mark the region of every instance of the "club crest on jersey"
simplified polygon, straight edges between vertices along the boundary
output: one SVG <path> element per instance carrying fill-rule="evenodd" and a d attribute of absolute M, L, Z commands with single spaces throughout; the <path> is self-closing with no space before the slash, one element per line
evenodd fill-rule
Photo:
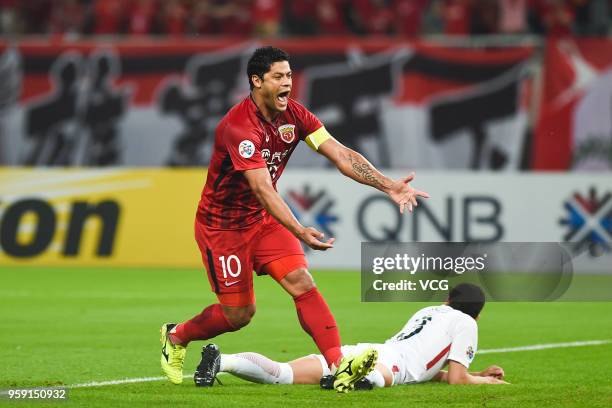
<path fill-rule="evenodd" d="M 255 148 L 253 143 L 251 141 L 247 140 L 242 140 L 244 141 L 240 142 L 238 150 L 240 155 L 245 158 L 251 158 L 255 152 Z"/>
<path fill-rule="evenodd" d="M 470 361 L 471 360 L 474 358 L 474 351 L 472 347 L 473 346 L 469 346 L 466 351 L 466 354 Z"/>
<path fill-rule="evenodd" d="M 293 142 L 295 138 L 295 134 L 294 129 L 295 129 L 295 125 L 291 124 L 286 124 L 279 127 L 278 130 L 280 134 L 282 140 L 287 143 L 291 143 Z"/>

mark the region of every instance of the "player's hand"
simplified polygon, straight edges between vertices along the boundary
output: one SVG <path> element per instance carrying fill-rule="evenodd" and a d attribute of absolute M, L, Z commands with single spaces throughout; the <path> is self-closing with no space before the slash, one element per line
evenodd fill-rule
<path fill-rule="evenodd" d="M 302 230 L 299 234 L 298 238 L 305 242 L 311 249 L 324 251 L 328 249 L 333 248 L 333 244 L 336 238 L 331 238 L 326 241 L 322 241 L 324 238 L 324 234 L 312 227 L 307 227 Z"/>
<path fill-rule="evenodd" d="M 487 368 L 480 373 L 481 376 L 486 377 L 490 376 L 499 379 L 503 379 L 505 374 L 503 369 L 501 367 L 494 365 L 492 365 Z"/>
<path fill-rule="evenodd" d="M 400 213 L 404 213 L 406 206 L 411 213 L 414 207 L 418 206 L 417 197 L 428 198 L 431 196 L 426 192 L 417 190 L 412 188 L 409 184 L 415 177 L 415 173 L 414 172 L 407 176 L 407 177 L 394 181 L 388 192 L 388 194 L 395 203 L 399 205 Z"/>
<path fill-rule="evenodd" d="M 492 376 L 488 376 L 484 377 L 487 381 L 487 384 L 510 384 L 510 383 Z"/>

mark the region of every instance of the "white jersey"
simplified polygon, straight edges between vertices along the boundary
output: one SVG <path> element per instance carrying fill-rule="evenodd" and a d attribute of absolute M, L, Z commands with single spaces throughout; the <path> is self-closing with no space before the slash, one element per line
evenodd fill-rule
<path fill-rule="evenodd" d="M 403 384 L 429 381 L 451 360 L 458 362 L 468 368 L 474 357 L 477 349 L 478 334 L 476 321 L 469 315 L 445 305 L 428 307 L 420 310 L 413 315 L 400 332 L 385 342 L 383 348 L 389 348 L 390 355 L 395 355 L 398 366 L 388 367 L 394 374 L 394 384 Z"/>
<path fill-rule="evenodd" d="M 359 343 L 355 345 L 345 345 L 341 348 L 343 355 L 357 355 L 370 348 L 378 350 L 378 362 L 386 367 L 393 374 L 393 385 L 425 382 L 430 380 L 451 360 L 458 362 L 468 368 L 474 357 L 477 350 L 478 335 L 476 322 L 471 316 L 445 305 L 423 308 L 414 314 L 405 325 L 402 330 L 383 344 L 377 343 Z M 323 375 L 331 374 L 323 356 L 318 355 L 323 369 Z"/>

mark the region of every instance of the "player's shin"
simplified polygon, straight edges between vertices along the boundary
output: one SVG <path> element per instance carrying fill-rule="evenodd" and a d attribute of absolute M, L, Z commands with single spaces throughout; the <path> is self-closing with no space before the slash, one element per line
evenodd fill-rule
<path fill-rule="evenodd" d="M 224 315 L 222 308 L 220 304 L 214 304 L 204 309 L 201 313 L 189 320 L 176 326 L 175 330 L 170 334 L 170 338 L 173 343 L 185 346 L 191 341 L 196 340 L 207 340 L 226 332 L 236 331 L 238 329 L 233 327 Z"/>
<path fill-rule="evenodd" d="M 258 353 L 246 352 L 247 353 L 229 354 L 222 354 L 220 372 L 226 372 L 243 379 L 253 382 L 267 384 L 293 384 L 293 372 L 291 366 L 287 363 L 280 363 L 272 360 Z"/>
<path fill-rule="evenodd" d="M 336 322 L 327 304 L 316 287 L 294 298 L 297 312 L 300 323 L 303 329 L 311 336 L 330 367 L 333 365 L 337 366 L 342 357 L 340 337 Z"/>

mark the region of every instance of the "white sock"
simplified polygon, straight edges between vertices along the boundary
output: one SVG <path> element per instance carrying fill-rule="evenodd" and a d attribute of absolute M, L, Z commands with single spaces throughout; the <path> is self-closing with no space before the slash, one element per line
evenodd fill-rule
<path fill-rule="evenodd" d="M 221 354 L 221 360 L 220 371 L 229 373 L 238 377 L 252 382 L 268 384 L 293 384 L 293 372 L 289 363 L 280 363 L 272 360 L 258 353 L 247 352 L 230 355 L 226 354 Z"/>
<path fill-rule="evenodd" d="M 376 369 L 375 369 L 369 374 L 368 374 L 365 378 L 371 382 L 376 389 L 378 387 L 381 388 L 385 387 L 385 381 L 383 376 L 381 372 Z"/>

